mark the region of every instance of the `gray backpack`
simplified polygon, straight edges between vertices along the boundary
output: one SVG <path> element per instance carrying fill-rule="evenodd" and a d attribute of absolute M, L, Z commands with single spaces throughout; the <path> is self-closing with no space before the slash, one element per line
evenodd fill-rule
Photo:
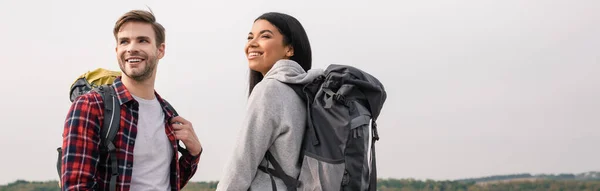
<path fill-rule="evenodd" d="M 347 190 L 376 190 L 376 183 L 377 179 L 375 153 L 375 143 L 379 138 L 375 121 L 379 115 L 387 96 L 383 86 L 376 78 L 361 70 L 350 66 L 340 65 L 330 65 L 322 75 L 309 84 L 302 86 L 288 83 L 307 104 L 307 125 L 303 140 L 300 163 L 301 169 L 299 177 L 291 177 L 285 173 L 269 151 L 265 155 L 266 160 L 270 162 L 268 167 L 260 166 L 260 170 L 271 175 L 272 190 L 276 190 L 274 178 L 280 178 L 285 184 L 288 190 L 324 190 L 328 191 Z"/>

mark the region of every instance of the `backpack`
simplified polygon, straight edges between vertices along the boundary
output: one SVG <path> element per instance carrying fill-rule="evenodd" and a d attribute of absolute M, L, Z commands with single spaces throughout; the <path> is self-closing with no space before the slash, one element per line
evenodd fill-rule
<path fill-rule="evenodd" d="M 328 66 L 324 73 L 312 82 L 306 85 L 288 84 L 307 103 L 307 126 L 304 134 L 299 163 L 301 169 L 298 177 L 292 177 L 286 174 L 270 152 L 266 151 L 265 158 L 274 168 L 259 166 L 260 170 L 270 175 L 273 190 L 276 190 L 274 177 L 279 178 L 285 183 L 287 190 L 293 191 L 298 190 L 324 190 L 328 191 L 347 190 L 376 190 L 377 179 L 375 153 L 375 141 L 379 140 L 376 122 L 387 96 L 383 86 L 380 81 L 371 75 L 361 70 L 351 66 L 333 64 Z"/>
<path fill-rule="evenodd" d="M 112 172 L 117 172 L 117 164 L 116 155 L 114 152 L 116 149 L 112 141 L 117 133 L 120 119 L 120 112 L 118 102 L 118 98 L 116 93 L 112 87 L 112 83 L 120 74 L 120 72 L 112 71 L 100 68 L 81 74 L 71 86 L 69 94 L 70 100 L 72 103 L 78 97 L 92 91 L 97 91 L 101 96 L 104 101 L 104 113 L 112 116 L 104 118 L 103 126 L 101 132 L 101 147 L 103 152 L 108 152 L 111 158 L 112 164 L 111 163 Z M 59 178 L 59 187 L 62 187 L 61 165 L 62 163 L 62 147 L 57 148 L 58 155 L 56 165 L 57 171 Z M 119 173 L 113 173 L 111 180 L 111 187 L 116 187 L 116 178 Z"/>
<path fill-rule="evenodd" d="M 79 76 L 71 86 L 69 95 L 71 103 L 78 97 L 92 91 L 97 91 L 101 96 L 104 103 L 104 115 L 106 116 L 110 115 L 110 117 L 104 117 L 103 126 L 101 130 L 100 143 L 100 152 L 105 153 L 109 156 L 111 163 L 110 167 L 112 172 L 110 182 L 110 190 L 113 191 L 116 189 L 116 179 L 118 176 L 118 170 L 116 154 L 116 148 L 113 141 L 119 129 L 120 117 L 120 106 L 118 100 L 118 95 L 112 84 L 116 78 L 120 76 L 120 72 L 108 70 L 102 68 L 98 68 L 87 72 Z M 62 156 L 62 147 L 57 147 L 58 156 L 56 166 L 59 177 L 59 187 L 63 188 L 61 184 L 62 180 L 61 172 Z M 169 103 L 165 101 L 167 108 L 173 112 L 175 116 L 179 115 Z M 187 152 L 180 146 L 178 140 L 178 150 L 181 152 Z"/>

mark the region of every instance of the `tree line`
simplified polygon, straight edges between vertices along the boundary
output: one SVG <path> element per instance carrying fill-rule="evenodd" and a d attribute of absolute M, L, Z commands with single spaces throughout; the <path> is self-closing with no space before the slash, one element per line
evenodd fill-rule
<path fill-rule="evenodd" d="M 378 191 L 477 191 L 505 191 L 503 190 L 552 191 L 566 190 L 573 191 L 596 191 L 600 190 L 600 180 L 569 180 L 547 179 L 516 179 L 509 181 L 490 181 L 486 182 L 464 181 L 442 181 L 426 180 L 404 179 L 378 179 Z M 58 181 L 31 181 L 19 180 L 12 183 L 0 186 L 0 191 L 59 191 Z M 214 181 L 208 182 L 189 182 L 183 190 L 186 191 L 215 191 L 218 182 Z"/>

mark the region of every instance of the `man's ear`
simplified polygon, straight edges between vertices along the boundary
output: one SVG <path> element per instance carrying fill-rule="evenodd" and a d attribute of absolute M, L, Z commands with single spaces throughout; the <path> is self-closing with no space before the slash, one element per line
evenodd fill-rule
<path fill-rule="evenodd" d="M 161 43 L 157 50 L 158 52 L 157 58 L 160 59 L 164 57 L 165 51 L 165 43 Z"/>

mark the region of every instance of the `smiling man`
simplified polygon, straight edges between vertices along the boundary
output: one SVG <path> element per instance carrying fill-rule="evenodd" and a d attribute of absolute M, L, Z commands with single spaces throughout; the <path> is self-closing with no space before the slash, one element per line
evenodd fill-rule
<path fill-rule="evenodd" d="M 123 75 L 115 79 L 110 88 L 114 88 L 118 98 L 115 103 L 120 105 L 120 119 L 117 133 L 113 142 L 116 149 L 116 172 L 111 167 L 112 160 L 102 151 L 100 134 L 104 120 L 104 101 L 99 93 L 95 91 L 83 95 L 74 100 L 66 118 L 63 134 L 61 180 L 63 190 L 180 190 L 196 172 L 202 148 L 191 123 L 175 113 L 154 89 L 158 62 L 165 55 L 165 31 L 161 24 L 157 23 L 153 14 L 147 11 L 133 10 L 120 17 L 116 23 L 113 31 L 116 41 L 116 56 Z M 186 149 L 181 149 L 181 158 L 178 151 L 178 140 L 184 143 Z"/>

